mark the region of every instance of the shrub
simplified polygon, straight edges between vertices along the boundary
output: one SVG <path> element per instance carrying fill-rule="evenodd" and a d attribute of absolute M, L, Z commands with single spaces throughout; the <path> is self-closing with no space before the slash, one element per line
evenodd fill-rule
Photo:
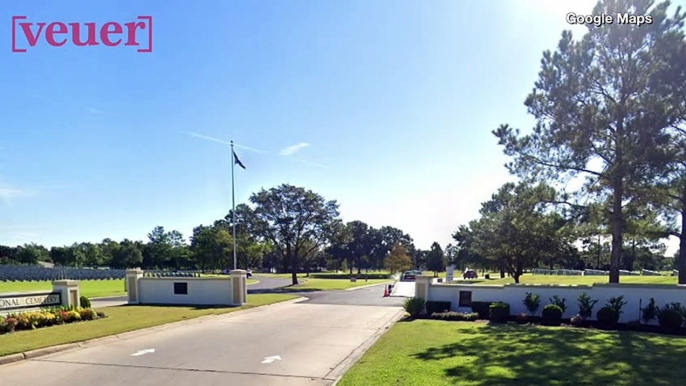
<path fill-rule="evenodd" d="M 93 310 L 89 308 L 85 309 L 83 309 L 79 311 L 80 316 L 81 320 L 93 320 L 97 318 L 97 313 Z"/>
<path fill-rule="evenodd" d="M 579 314 L 577 314 L 570 319 L 570 324 L 578 327 L 583 326 L 583 324 L 586 318 L 583 317 Z"/>
<path fill-rule="evenodd" d="M 525 324 L 529 322 L 529 315 L 526 313 L 520 313 L 517 317 L 517 323 L 521 324 Z"/>
<path fill-rule="evenodd" d="M 564 298 L 560 298 L 560 297 L 556 295 L 551 298 L 550 299 L 550 303 L 557 306 L 561 309 L 562 313 L 566 312 L 567 308 L 566 303 L 566 299 Z"/>
<path fill-rule="evenodd" d="M 614 328 L 619 320 L 620 315 L 616 311 L 616 310 L 609 306 L 605 306 L 598 310 L 596 317 L 600 326 L 606 328 Z"/>
<path fill-rule="evenodd" d="M 424 299 L 416 297 L 412 297 L 414 298 L 409 298 L 405 301 L 403 306 L 406 312 L 409 313 L 412 318 L 414 318 L 420 314 L 424 310 L 425 304 Z"/>
<path fill-rule="evenodd" d="M 490 306 L 493 302 L 472 301 L 471 303 L 471 307 L 473 312 L 478 313 L 480 319 L 488 319 L 490 314 Z"/>
<path fill-rule="evenodd" d="M 592 312 L 594 307 L 598 300 L 591 300 L 590 296 L 588 296 L 584 291 L 578 298 L 579 312 L 578 316 L 584 319 L 587 319 L 592 316 Z"/>
<path fill-rule="evenodd" d="M 623 301 L 624 297 L 623 295 L 618 297 L 613 297 L 608 300 L 607 306 L 611 308 L 617 314 L 617 318 L 619 318 L 623 312 L 622 309 L 627 303 L 627 301 Z"/>
<path fill-rule="evenodd" d="M 681 303 L 672 303 L 667 305 L 666 305 L 658 310 L 657 313 L 658 322 L 663 329 L 670 331 L 675 331 L 679 329 L 684 322 L 684 311 L 680 304 Z"/>
<path fill-rule="evenodd" d="M 643 323 L 647 324 L 652 320 L 654 320 L 657 316 L 659 309 L 656 305 L 655 300 L 654 298 L 651 298 L 649 302 L 645 307 L 641 308 L 641 319 Z"/>
<path fill-rule="evenodd" d="M 446 311 L 448 312 L 440 312 L 432 313 L 431 316 L 432 319 L 444 320 L 455 321 L 474 321 L 478 319 L 479 315 L 476 313 L 465 313 Z"/>
<path fill-rule="evenodd" d="M 447 311 L 450 311 L 451 302 L 435 301 L 427 301 L 425 305 L 427 314 L 439 313 Z"/>
<path fill-rule="evenodd" d="M 67 318 L 65 319 L 65 323 L 70 323 L 74 322 L 79 321 L 81 320 L 81 316 L 79 312 L 74 310 L 70 311 L 67 311 Z"/>
<path fill-rule="evenodd" d="M 510 314 L 510 308 L 509 304 L 502 302 L 498 302 L 490 305 L 489 310 L 489 319 L 494 322 L 503 323 L 507 322 Z"/>
<path fill-rule="evenodd" d="M 542 321 L 541 321 L 543 325 L 552 326 L 560 326 L 563 313 L 562 309 L 559 305 L 553 304 L 549 304 L 543 308 L 542 315 Z"/>
<path fill-rule="evenodd" d="M 531 314 L 534 316 L 540 305 L 540 297 L 538 294 L 534 294 L 530 293 L 527 292 L 524 300 L 523 303 Z"/>
<path fill-rule="evenodd" d="M 9 333 L 14 331 L 18 323 L 17 319 L 13 317 L 10 317 L 6 318 L 0 318 L 0 334 Z"/>
<path fill-rule="evenodd" d="M 97 317 L 100 318 L 105 318 L 106 316 L 105 312 L 99 311 L 95 312 L 97 313 Z"/>
<path fill-rule="evenodd" d="M 91 303 L 87 296 L 81 296 L 80 299 L 80 307 L 86 309 L 92 308 L 91 307 Z"/>

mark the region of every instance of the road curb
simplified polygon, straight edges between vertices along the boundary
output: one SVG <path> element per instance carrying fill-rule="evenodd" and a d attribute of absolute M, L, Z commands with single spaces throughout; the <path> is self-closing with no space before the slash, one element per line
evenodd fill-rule
<path fill-rule="evenodd" d="M 38 357 L 44 356 L 63 351 L 79 347 L 79 343 L 71 343 L 69 344 L 65 344 L 56 346 L 52 346 L 33 350 L 23 353 L 24 359 L 32 359 Z"/>
<path fill-rule="evenodd" d="M 362 286 L 345 289 L 345 291 L 352 291 L 367 288 L 380 285 L 387 284 L 391 283 L 393 281 L 389 280 L 388 282 L 384 282 L 373 284 L 366 285 Z"/>
<path fill-rule="evenodd" d="M 31 359 L 69 350 L 81 348 L 119 340 L 126 340 L 149 333 L 187 325 L 200 323 L 220 317 L 232 317 L 238 314 L 256 312 L 264 308 L 269 307 L 286 304 L 291 304 L 309 300 L 304 297 L 259 306 L 223 314 L 211 315 L 207 315 L 195 318 L 149 327 L 127 332 L 100 337 L 78 342 L 46 347 L 25 352 L 12 354 L 4 356 L 0 356 L 0 366 L 25 360 Z"/>
<path fill-rule="evenodd" d="M 24 354 L 20 353 L 16 354 L 12 354 L 5 356 L 0 357 L 0 366 L 3 365 L 12 363 L 24 360 Z"/>
<path fill-rule="evenodd" d="M 334 380 L 331 386 L 336 386 L 347 372 L 379 339 L 383 335 L 399 320 L 405 315 L 405 310 L 398 310 L 394 316 L 392 317 L 371 336 L 366 340 L 325 376 L 324 379 L 329 380 Z"/>

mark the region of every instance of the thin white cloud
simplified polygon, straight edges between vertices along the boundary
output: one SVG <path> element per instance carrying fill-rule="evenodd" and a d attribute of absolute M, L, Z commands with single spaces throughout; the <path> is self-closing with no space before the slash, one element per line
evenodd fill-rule
<path fill-rule="evenodd" d="M 0 188 L 0 199 L 8 206 L 12 206 L 14 199 L 20 197 L 26 197 L 34 195 L 34 192 L 19 189 L 11 188 Z"/>
<path fill-rule="evenodd" d="M 94 108 L 90 107 L 92 108 L 88 108 L 88 110 L 90 113 L 97 114 L 103 113 L 104 111 Z"/>
<path fill-rule="evenodd" d="M 228 141 L 205 135 L 194 132 L 188 131 L 186 133 L 194 137 L 227 145 L 231 145 L 232 144 Z M 254 148 L 234 143 L 235 147 L 255 152 L 259 153 L 263 153 L 264 151 Z"/>
<path fill-rule="evenodd" d="M 283 156 L 290 156 L 303 149 L 310 146 L 309 144 L 304 142 L 300 142 L 300 143 L 290 146 L 287 147 L 281 150 L 280 154 Z"/>

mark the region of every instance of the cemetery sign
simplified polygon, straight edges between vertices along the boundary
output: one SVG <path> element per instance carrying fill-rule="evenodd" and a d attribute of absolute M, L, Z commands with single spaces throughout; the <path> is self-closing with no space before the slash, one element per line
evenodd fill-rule
<path fill-rule="evenodd" d="M 16 294 L 0 294 L 0 311 L 17 310 L 25 308 L 38 308 L 54 306 L 61 306 L 61 292 L 40 292 L 38 293 Z"/>

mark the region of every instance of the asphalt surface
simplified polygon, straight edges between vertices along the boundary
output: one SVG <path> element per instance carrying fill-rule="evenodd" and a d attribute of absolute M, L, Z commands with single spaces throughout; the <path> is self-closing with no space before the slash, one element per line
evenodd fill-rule
<path fill-rule="evenodd" d="M 248 286 L 248 293 L 254 293 L 267 292 L 267 291 L 287 286 L 291 284 L 291 278 L 264 277 L 266 276 L 253 275 L 252 279 L 260 281 L 258 283 L 254 284 Z"/>
<path fill-rule="evenodd" d="M 309 294 L 313 298 L 303 303 L 284 303 L 205 319 L 199 322 L 168 326 L 158 330 L 142 332 L 126 339 L 110 338 L 89 344 L 81 348 L 1 366 L 0 375 L 4 385 L 22 385 L 61 386 L 74 383 L 104 386 L 196 385 L 211 386 L 227 385 L 238 386 L 327 386 L 332 384 L 403 313 L 401 307 L 387 307 L 385 301 L 396 299 L 379 297 L 381 285 L 366 289 Z M 341 305 L 341 303 L 361 303 L 365 305 Z M 378 302 L 385 306 L 366 305 Z"/>

